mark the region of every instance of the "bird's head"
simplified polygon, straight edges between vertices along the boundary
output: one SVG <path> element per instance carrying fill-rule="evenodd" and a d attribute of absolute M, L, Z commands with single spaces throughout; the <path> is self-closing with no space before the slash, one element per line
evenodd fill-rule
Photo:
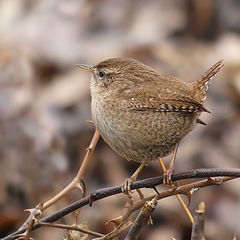
<path fill-rule="evenodd" d="M 144 74 L 146 74 L 146 66 L 136 60 L 127 58 L 112 58 L 103 61 L 94 66 L 89 65 L 85 64 L 78 64 L 77 66 L 81 68 L 85 69 L 91 72 L 92 74 L 91 85 L 95 86 L 96 85 L 102 87 L 108 87 L 111 85 L 116 86 L 116 84 L 121 85 L 132 84 L 140 82 L 144 79 Z"/>

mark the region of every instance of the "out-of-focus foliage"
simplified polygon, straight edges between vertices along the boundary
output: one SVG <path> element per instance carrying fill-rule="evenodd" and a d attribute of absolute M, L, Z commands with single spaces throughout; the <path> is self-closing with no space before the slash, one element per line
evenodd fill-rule
<path fill-rule="evenodd" d="M 240 19 L 239 11 L 240 3 L 236 0 L 182 0 L 154 0 L 120 0 L 1 0 L 0 5 L 0 238 L 15 229 L 27 218 L 22 209 L 33 207 L 39 203 L 48 199 L 70 182 L 76 173 L 92 135 L 94 127 L 85 121 L 91 119 L 90 111 L 89 74 L 74 67 L 76 63 L 95 64 L 104 59 L 116 56 L 135 58 L 159 70 L 178 77 L 188 82 L 197 80 L 201 74 L 219 59 L 224 59 L 225 67 L 212 81 L 206 104 L 213 114 L 203 114 L 202 119 L 209 125 L 199 126 L 181 143 L 177 156 L 176 171 L 202 167 L 239 167 L 240 159 Z M 231 239 L 234 232 L 240 233 L 240 190 L 240 182 L 236 180 L 221 187 L 209 187 L 194 194 L 190 207 L 192 213 L 201 201 L 206 202 L 206 225 L 205 230 L 207 239 Z M 97 188 L 119 184 L 138 167 L 137 163 L 122 161 L 102 140 L 98 145 L 88 170 L 86 180 L 89 193 Z M 160 201 L 153 217 L 154 226 L 148 228 L 142 238 L 147 240 L 168 239 L 172 236 L 178 239 L 189 239 L 191 227 L 175 197 Z M 125 201 L 125 196 L 119 195 L 97 203 L 91 208 L 82 208 L 81 221 L 87 220 L 90 228 L 105 233 L 113 227 L 103 223 L 122 214 Z M 33 234 L 38 239 L 63 239 L 62 230 L 44 228 Z M 142 171 L 140 178 L 158 176 L 161 172 L 156 163 L 152 163 Z M 82 195 L 77 190 L 55 205 L 49 211 L 58 209 Z M 64 223 L 72 224 L 74 216 L 67 216 Z"/>

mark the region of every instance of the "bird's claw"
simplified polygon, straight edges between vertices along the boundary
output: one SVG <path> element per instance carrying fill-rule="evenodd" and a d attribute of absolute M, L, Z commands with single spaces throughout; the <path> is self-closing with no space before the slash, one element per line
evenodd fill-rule
<path fill-rule="evenodd" d="M 168 185 L 173 185 L 173 182 L 171 178 L 172 178 L 173 170 L 174 169 L 169 168 L 171 169 L 166 170 L 163 175 L 163 184 Z"/>
<path fill-rule="evenodd" d="M 127 178 L 124 181 L 123 185 L 122 183 L 122 189 L 121 189 L 123 194 L 125 194 L 127 196 L 129 204 L 131 205 L 129 206 L 133 206 L 133 196 L 132 198 L 131 193 L 134 191 L 131 191 L 131 186 L 133 182 L 133 179 L 131 178 Z"/>
<path fill-rule="evenodd" d="M 122 189 L 121 189 L 124 194 L 128 194 L 132 192 L 131 190 L 131 186 L 133 182 L 133 179 L 129 178 L 126 178 L 124 181 L 123 186 L 122 184 Z"/>

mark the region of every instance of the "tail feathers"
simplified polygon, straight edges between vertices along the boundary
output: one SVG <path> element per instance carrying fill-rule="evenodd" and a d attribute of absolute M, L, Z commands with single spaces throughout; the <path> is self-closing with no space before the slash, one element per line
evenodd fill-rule
<path fill-rule="evenodd" d="M 195 92 L 195 96 L 202 104 L 206 98 L 206 93 L 210 84 L 210 81 L 217 72 L 224 66 L 223 64 L 223 60 L 220 60 L 214 65 L 206 72 L 202 75 L 200 79 L 194 84 Z"/>

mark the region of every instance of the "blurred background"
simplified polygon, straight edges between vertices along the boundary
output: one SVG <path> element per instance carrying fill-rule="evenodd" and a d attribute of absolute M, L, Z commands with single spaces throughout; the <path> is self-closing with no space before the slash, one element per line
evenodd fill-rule
<path fill-rule="evenodd" d="M 89 73 L 76 68 L 73 64 L 82 63 L 94 65 L 107 58 L 119 56 L 135 58 L 154 68 L 189 82 L 198 80 L 202 74 L 218 60 L 223 59 L 225 66 L 212 81 L 205 106 L 213 113 L 202 115 L 201 119 L 206 122 L 207 126 L 197 125 L 195 130 L 186 137 L 179 148 L 175 171 L 184 171 L 196 168 L 221 167 L 240 167 L 240 13 L 240 0 L 147 0 L 87 0 L 0 0 L 0 238 L 13 231 L 23 223 L 27 216 L 24 210 L 47 200 L 69 183 L 76 174 L 94 131 L 94 127 L 85 121 L 91 119 L 90 108 Z M 206 216 L 205 231 L 206 239 L 232 239 L 235 231 L 240 237 L 240 180 L 235 180 L 220 186 L 215 186 L 202 189 L 194 194 L 189 208 L 192 214 L 202 200 L 206 203 Z M 118 156 L 101 140 L 98 144 L 86 174 L 87 194 L 101 187 L 106 187 L 120 184 L 136 170 L 138 163 L 124 161 Z M 159 202 L 153 216 L 154 225 L 147 228 L 141 238 L 146 240 L 169 239 L 190 239 L 191 225 L 174 196 Z M 80 221 L 87 221 L 90 229 L 104 233 L 111 231 L 113 226 L 109 225 L 105 226 L 105 222 L 122 214 L 126 199 L 124 195 L 117 195 L 94 203 L 92 208 L 88 207 L 83 208 L 80 217 Z M 63 239 L 64 231 L 57 229 L 42 228 L 31 235 L 36 239 Z M 43 213 L 45 215 L 59 209 L 80 198 L 80 191 L 75 191 Z M 162 174 L 157 162 L 145 167 L 139 178 L 153 177 Z M 74 214 L 64 218 L 61 222 L 73 224 Z M 145 195 L 152 194 L 153 190 L 146 190 Z M 169 164 L 169 157 L 164 161 Z"/>

